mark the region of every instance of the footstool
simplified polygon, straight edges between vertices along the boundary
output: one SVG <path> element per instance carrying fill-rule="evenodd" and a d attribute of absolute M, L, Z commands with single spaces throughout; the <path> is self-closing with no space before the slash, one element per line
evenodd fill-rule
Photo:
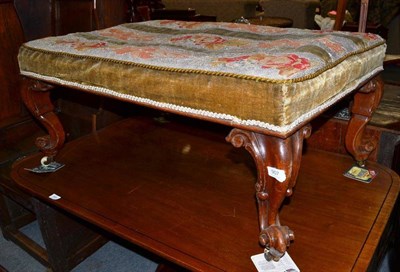
<path fill-rule="evenodd" d="M 245 147 L 253 156 L 257 169 L 256 195 L 258 203 L 260 234 L 259 241 L 266 249 L 267 256 L 278 259 L 284 254 L 294 237 L 293 231 L 279 222 L 279 209 L 284 199 L 292 194 L 300 166 L 303 140 L 311 134 L 310 121 L 343 98 L 355 92 L 352 114 L 346 138 L 346 147 L 360 165 L 364 165 L 369 154 L 374 148 L 374 143 L 363 137 L 364 128 L 378 104 L 382 93 L 382 83 L 378 76 L 381 71 L 386 48 L 385 41 L 377 35 L 361 33 L 327 32 L 230 23 L 162 20 L 122 25 L 98 31 L 42 39 L 26 43 L 20 48 L 19 59 L 21 73 L 26 79 L 22 87 L 23 99 L 28 108 L 49 131 L 49 136 L 38 139 L 37 143 L 50 163 L 64 143 L 65 133 L 50 101 L 48 91 L 60 85 L 149 107 L 190 117 L 218 123 L 234 127 L 226 139 L 236 147 Z"/>

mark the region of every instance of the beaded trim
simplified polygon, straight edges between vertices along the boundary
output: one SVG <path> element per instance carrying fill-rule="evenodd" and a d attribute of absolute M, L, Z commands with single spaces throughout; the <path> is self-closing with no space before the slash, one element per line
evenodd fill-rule
<path fill-rule="evenodd" d="M 178 113 L 187 113 L 207 118 L 220 120 L 229 123 L 233 126 L 238 125 L 249 127 L 255 127 L 270 131 L 281 133 L 283 134 L 291 132 L 294 128 L 321 112 L 353 91 L 360 84 L 379 72 L 383 70 L 382 65 L 371 72 L 353 82 L 353 84 L 329 100 L 323 103 L 317 107 L 306 113 L 305 113 L 288 125 L 282 126 L 278 126 L 257 120 L 244 120 L 232 115 L 221 113 L 219 113 L 177 105 L 169 103 L 155 101 L 150 99 L 139 97 L 133 95 L 123 94 L 117 92 L 106 88 L 82 84 L 74 82 L 63 80 L 55 77 L 51 77 L 42 75 L 27 71 L 21 71 L 22 75 L 33 78 L 56 84 L 85 90 L 93 93 L 104 94 L 114 97 L 134 102 L 138 104 L 145 105 Z"/>

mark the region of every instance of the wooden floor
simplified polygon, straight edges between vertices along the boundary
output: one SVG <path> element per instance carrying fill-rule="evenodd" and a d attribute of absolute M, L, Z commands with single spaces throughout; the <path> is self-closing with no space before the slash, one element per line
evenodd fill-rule
<path fill-rule="evenodd" d="M 154 253 L 192 270 L 215 271 L 255 271 L 249 256 L 261 253 L 263 249 L 258 245 L 258 227 L 254 185 L 256 176 L 254 164 L 249 154 L 226 143 L 224 138 L 228 133 L 228 128 L 207 123 L 173 119 L 169 122 L 160 122 L 147 118 L 138 117 L 125 120 L 96 133 L 67 144 L 57 159 L 67 165 L 56 173 L 37 175 L 24 170 L 38 164 L 39 154 L 16 163 L 12 175 L 19 184 L 43 201 L 54 204 Z M 373 163 L 368 166 L 379 173 L 370 185 L 346 178 L 342 175 L 352 164 L 350 157 L 308 149 L 304 155 L 298 181 L 293 195 L 281 209 L 281 223 L 289 226 L 295 233 L 295 242 L 289 247 L 289 253 L 301 271 L 366 271 L 370 261 L 379 257 L 375 252 L 399 190 L 399 178 L 392 171 Z M 51 194 L 58 194 L 62 199 L 49 200 Z"/>

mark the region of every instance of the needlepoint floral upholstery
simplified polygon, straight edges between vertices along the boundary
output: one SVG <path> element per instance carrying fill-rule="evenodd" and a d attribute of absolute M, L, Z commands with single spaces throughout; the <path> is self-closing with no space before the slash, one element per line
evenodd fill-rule
<path fill-rule="evenodd" d="M 381 70 L 386 46 L 383 39 L 376 35 L 362 33 L 328 32 L 217 22 L 188 22 L 167 20 L 126 24 L 98 31 L 46 38 L 25 43 L 20 49 L 19 60 L 21 72 L 25 76 L 122 99 L 177 113 L 181 113 L 230 125 L 274 132 L 279 135 L 287 134 L 349 93 L 369 77 Z"/>

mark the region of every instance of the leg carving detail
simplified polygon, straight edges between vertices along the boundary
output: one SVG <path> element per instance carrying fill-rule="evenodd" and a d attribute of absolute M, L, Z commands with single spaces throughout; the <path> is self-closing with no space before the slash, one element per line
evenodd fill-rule
<path fill-rule="evenodd" d="M 257 170 L 257 181 L 255 187 L 258 206 L 260 233 L 259 240 L 262 245 L 266 247 L 266 256 L 275 260 L 279 260 L 284 254 L 291 241 L 294 240 L 294 233 L 286 226 L 281 226 L 279 219 L 279 210 L 285 197 L 292 195 L 292 188 L 295 186 L 299 169 L 302 152 L 303 140 L 311 135 L 311 126 L 307 125 L 289 137 L 285 139 L 239 129 L 233 129 L 227 137 L 226 140 L 236 147 L 244 147 L 252 156 L 256 164 Z"/>
<path fill-rule="evenodd" d="M 374 111 L 375 111 L 378 106 L 382 96 L 383 90 L 383 82 L 379 76 L 374 78 L 363 86 L 354 96 L 353 105 L 352 103 L 351 110 L 352 116 L 349 122 L 346 134 L 345 143 L 348 151 L 355 159 L 360 166 L 364 166 L 367 159 L 370 154 L 376 147 L 377 142 L 372 139 L 365 138 L 364 132 L 367 124 L 370 120 Z"/>
<path fill-rule="evenodd" d="M 52 162 L 59 149 L 63 146 L 65 139 L 65 133 L 60 121 L 54 111 L 54 106 L 51 101 L 50 96 L 50 90 L 54 88 L 54 87 L 46 83 L 25 78 L 22 85 L 21 92 L 22 98 L 24 103 L 28 109 L 39 122 L 45 127 L 49 134 L 49 135 L 37 138 L 35 144 L 47 157 L 47 162 Z"/>

